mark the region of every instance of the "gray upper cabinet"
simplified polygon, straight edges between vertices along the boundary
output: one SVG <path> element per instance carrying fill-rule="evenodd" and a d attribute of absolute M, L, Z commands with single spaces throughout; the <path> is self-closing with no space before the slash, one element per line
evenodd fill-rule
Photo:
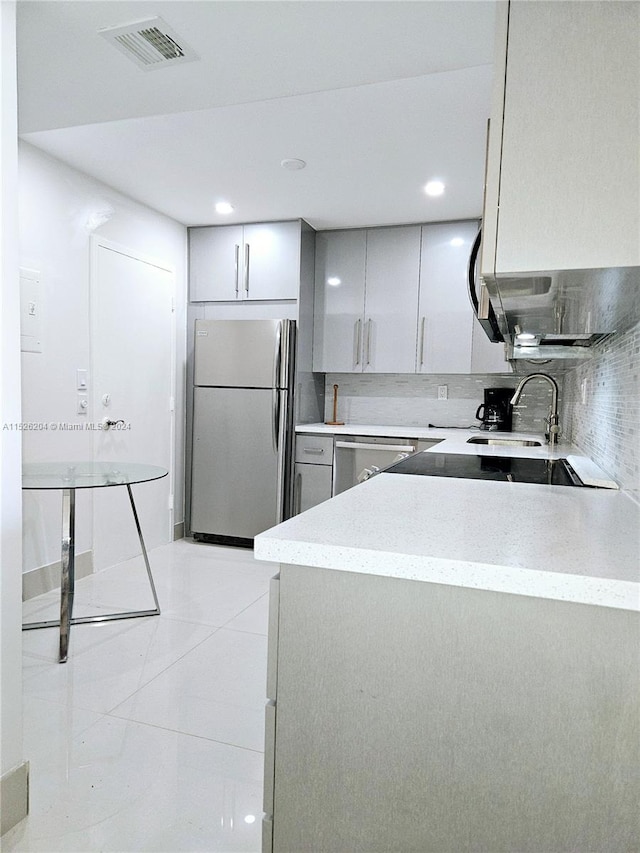
<path fill-rule="evenodd" d="M 489 137 L 481 273 L 486 277 L 544 271 L 634 266 L 640 265 L 640 214 L 638 168 L 638 128 L 640 104 L 640 52 L 638 48 L 640 4 L 628 2 L 573 3 L 547 2 L 499 4 L 494 96 Z"/>
<path fill-rule="evenodd" d="M 415 365 L 415 309 L 417 300 L 420 254 L 420 226 L 403 226 L 388 228 L 325 232 L 319 233 L 316 238 L 316 298 L 314 352 L 314 370 L 322 372 L 354 372 L 399 373 L 413 372 Z"/>
<path fill-rule="evenodd" d="M 415 307 L 418 293 L 420 262 L 420 226 L 404 226 L 393 228 L 369 229 L 367 233 L 367 247 L 365 301 L 363 321 L 363 336 L 362 363 L 364 372 L 383 373 L 406 373 L 414 371 L 416 350 L 416 318 Z"/>
<path fill-rule="evenodd" d="M 301 221 L 241 225 L 197 227 L 189 229 L 189 276 L 191 301 L 230 302 L 253 300 L 275 300 L 298 299 L 301 269 L 300 258 L 301 236 Z"/>
<path fill-rule="evenodd" d="M 468 257 L 479 225 L 475 220 L 460 222 L 321 232 L 316 235 L 316 278 L 313 367 L 317 372 L 454 374 L 511 372 L 502 345 L 491 344 L 478 326 L 480 337 L 474 340 L 475 323 L 468 297 L 466 280 Z"/>
<path fill-rule="evenodd" d="M 417 373 L 469 373 L 471 368 L 472 328 L 473 318 L 466 287 L 467 265 L 472 245 L 478 229 L 477 221 L 438 224 L 423 226 L 422 235 L 419 306 L 418 315 L 418 346 Z"/>
<path fill-rule="evenodd" d="M 314 338 L 313 369 L 319 372 L 362 372 L 362 336 L 366 259 L 366 230 L 361 230 L 320 232 L 316 236 Z"/>
<path fill-rule="evenodd" d="M 473 316 L 467 290 L 467 272 L 469 256 L 479 225 L 477 221 L 461 221 L 422 226 L 422 237 L 418 325 L 417 372 L 426 374 L 511 373 L 513 369 L 506 359 L 504 345 L 490 342 L 482 328 Z"/>

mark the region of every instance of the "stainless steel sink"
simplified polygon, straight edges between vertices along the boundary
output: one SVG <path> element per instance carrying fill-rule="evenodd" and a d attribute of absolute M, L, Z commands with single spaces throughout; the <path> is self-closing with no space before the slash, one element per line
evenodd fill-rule
<path fill-rule="evenodd" d="M 467 440 L 467 443 L 498 446 L 511 446 L 526 447 L 541 446 L 542 442 L 535 440 L 512 439 L 504 438 L 474 437 Z"/>

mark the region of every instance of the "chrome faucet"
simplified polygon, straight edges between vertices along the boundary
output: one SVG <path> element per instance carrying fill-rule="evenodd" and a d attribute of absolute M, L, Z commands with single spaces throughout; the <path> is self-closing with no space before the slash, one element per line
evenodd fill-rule
<path fill-rule="evenodd" d="M 518 385 L 510 401 L 511 405 L 516 405 L 522 393 L 524 387 L 531 379 L 544 379 L 551 385 L 552 391 L 552 395 L 551 406 L 549 412 L 549 416 L 546 422 L 548 426 L 548 432 L 544 434 L 548 443 L 553 447 L 557 442 L 560 431 L 558 411 L 558 386 L 556 380 L 547 374 L 539 372 L 531 374 L 523 378 Z"/>

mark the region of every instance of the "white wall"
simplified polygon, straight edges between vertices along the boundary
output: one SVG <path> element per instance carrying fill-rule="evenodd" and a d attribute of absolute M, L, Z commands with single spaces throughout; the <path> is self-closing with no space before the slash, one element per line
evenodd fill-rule
<path fill-rule="evenodd" d="M 0 2 L 0 79 L 2 118 L 0 138 L 0 222 L 0 268 L 2 287 L 0 292 L 1 344 L 1 370 L 0 377 L 2 425 L 21 422 L 19 333 L 17 178 L 16 120 L 17 114 L 15 56 L 15 3 Z M 22 761 L 21 623 L 21 432 L 1 429 L 0 434 L 0 582 L 1 722 L 1 775 L 7 773 Z"/>
<path fill-rule="evenodd" d="M 42 353 L 23 353 L 23 421 L 32 423 L 77 422 L 76 369 L 90 367 L 90 326 L 89 303 L 90 242 L 91 232 L 174 266 L 176 271 L 177 368 L 175 482 L 175 523 L 183 521 L 186 273 L 186 227 L 132 200 L 25 143 L 19 145 L 20 266 L 40 271 L 44 287 L 44 328 Z M 60 493 L 24 493 L 24 571 L 60 560 Z M 92 458 L 92 432 L 30 431 L 23 434 L 24 461 Z M 91 549 L 91 495 L 78 506 L 76 554 Z M 88 219 L 107 210 L 111 217 L 92 231 Z"/>

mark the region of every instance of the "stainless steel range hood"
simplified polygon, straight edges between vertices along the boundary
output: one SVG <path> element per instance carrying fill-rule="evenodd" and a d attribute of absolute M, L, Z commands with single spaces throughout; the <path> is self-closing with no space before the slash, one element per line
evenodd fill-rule
<path fill-rule="evenodd" d="M 486 288 L 497 319 L 498 326 L 508 346 L 508 357 L 516 359 L 577 359 L 590 357 L 589 347 L 615 332 L 622 332 L 635 323 L 640 315 L 640 270 L 635 267 L 601 269 L 546 271 L 516 276 L 498 275 L 481 279 Z"/>

